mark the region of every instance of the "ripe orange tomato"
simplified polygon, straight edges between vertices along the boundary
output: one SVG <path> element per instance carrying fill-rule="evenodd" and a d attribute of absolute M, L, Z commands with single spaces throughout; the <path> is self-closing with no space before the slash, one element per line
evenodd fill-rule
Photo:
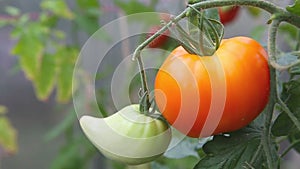
<path fill-rule="evenodd" d="M 268 101 L 270 89 L 270 77 L 267 59 L 267 54 L 263 47 L 256 41 L 247 37 L 235 37 L 230 39 L 223 39 L 219 48 L 213 56 L 205 56 L 201 57 L 187 52 L 181 46 L 172 51 L 159 70 L 156 76 L 155 85 L 155 99 L 159 109 L 170 124 L 183 133 L 191 137 L 204 137 L 221 133 L 233 131 L 244 127 L 252 121 L 262 112 Z"/>

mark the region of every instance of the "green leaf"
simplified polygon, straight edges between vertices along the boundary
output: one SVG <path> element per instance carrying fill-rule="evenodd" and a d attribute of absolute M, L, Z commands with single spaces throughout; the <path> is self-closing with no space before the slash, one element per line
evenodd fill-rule
<path fill-rule="evenodd" d="M 64 103 L 69 101 L 71 97 L 72 93 L 72 81 L 73 71 L 76 61 L 79 52 L 77 48 L 66 47 L 68 48 L 61 48 L 56 54 L 58 71 L 57 69 L 57 101 L 60 102 Z"/>
<path fill-rule="evenodd" d="M 94 33 L 100 28 L 98 20 L 98 17 L 91 17 L 86 15 L 78 14 L 77 16 L 76 14 L 75 21 L 80 29 L 85 31 L 86 32 L 90 35 Z"/>
<path fill-rule="evenodd" d="M 20 10 L 17 8 L 12 6 L 9 6 L 5 7 L 5 10 L 9 15 L 14 16 L 19 16 L 20 14 Z"/>
<path fill-rule="evenodd" d="M 12 50 L 12 54 L 17 55 L 20 57 L 20 63 L 21 67 L 28 79 L 33 80 L 36 78 L 36 75 L 39 70 L 40 62 L 41 57 L 44 51 L 44 49 L 43 42 L 41 38 L 43 33 L 45 32 L 44 28 L 41 25 L 34 23 L 31 24 L 26 27 L 28 28 L 24 28 L 23 32 L 20 32 L 19 36 L 20 36 L 18 41 L 17 43 Z"/>
<path fill-rule="evenodd" d="M 9 121 L 6 117 L 0 117 L 0 149 L 3 149 L 5 153 L 11 154 L 15 154 L 18 150 L 17 141 L 17 133 L 15 129 L 14 129 Z"/>
<path fill-rule="evenodd" d="M 259 148 L 261 141 L 261 135 L 262 127 L 258 125 L 257 126 L 258 122 L 255 122 L 250 125 L 238 131 L 232 133 L 228 136 L 224 135 L 220 135 L 214 136 L 213 140 L 205 144 L 203 148 L 204 152 L 208 155 L 201 159 L 194 169 L 223 169 L 228 168 L 233 169 L 250 168 L 250 166 L 257 169 L 263 168 L 263 164 L 266 160 L 264 155 L 263 157 L 263 152 L 256 153 Z M 257 160 L 250 163 L 255 153 L 257 156 L 256 159 Z M 269 145 L 271 146 L 275 149 L 274 145 Z"/>
<path fill-rule="evenodd" d="M 178 159 L 160 158 L 157 160 L 151 163 L 151 169 L 190 169 L 194 167 L 198 160 L 199 159 L 191 156 L 187 157 Z"/>
<path fill-rule="evenodd" d="M 255 29 L 254 27 L 250 33 L 250 36 L 254 39 L 258 41 L 261 41 L 264 33 L 265 33 L 266 29 L 266 26 L 264 25 L 258 25 L 260 26 L 256 26 Z"/>
<path fill-rule="evenodd" d="M 262 11 L 258 8 L 254 7 L 247 7 L 248 11 L 249 12 L 251 16 L 256 17 L 256 18 L 260 16 L 261 12 Z"/>
<path fill-rule="evenodd" d="M 191 156 L 198 158 L 199 158 L 199 156 L 197 152 L 197 147 L 199 143 L 199 139 L 188 138 L 186 137 L 181 141 L 173 148 L 165 153 L 164 156 L 168 158 L 178 159 L 186 157 Z"/>
<path fill-rule="evenodd" d="M 292 6 L 288 6 L 286 7 L 287 11 L 288 11 L 296 15 L 299 15 L 300 17 L 300 1 L 299 0 L 295 0 L 295 2 Z"/>
<path fill-rule="evenodd" d="M 46 100 L 49 96 L 53 90 L 54 86 L 55 86 L 56 68 L 55 62 L 56 60 L 54 56 L 49 54 L 46 54 L 42 56 L 41 60 L 41 64 L 37 73 L 35 80 L 33 81 L 38 99 L 42 100 Z"/>
<path fill-rule="evenodd" d="M 273 126 L 272 127 L 272 134 L 277 137 L 284 136 L 286 136 L 290 134 L 290 132 L 294 126 L 292 122 L 286 113 L 282 112 L 284 113 L 282 113 L 278 116 L 274 122 Z"/>
<path fill-rule="evenodd" d="M 64 0 L 45 0 L 41 2 L 41 6 L 44 10 L 48 10 L 56 15 L 57 15 L 66 19 L 73 19 L 73 14 L 69 8 Z"/>
<path fill-rule="evenodd" d="M 3 115 L 7 113 L 7 108 L 4 106 L 0 105 L 0 115 Z"/>
<path fill-rule="evenodd" d="M 100 5 L 98 0 L 76 0 L 77 4 L 77 6 L 83 9 L 98 8 L 99 10 Z"/>
<path fill-rule="evenodd" d="M 115 4 L 121 8 L 127 15 L 138 13 L 145 12 L 153 12 L 156 10 L 152 7 L 148 6 L 143 3 L 140 2 L 136 0 L 129 0 L 129 2 L 127 2 L 120 0 L 114 0 Z"/>

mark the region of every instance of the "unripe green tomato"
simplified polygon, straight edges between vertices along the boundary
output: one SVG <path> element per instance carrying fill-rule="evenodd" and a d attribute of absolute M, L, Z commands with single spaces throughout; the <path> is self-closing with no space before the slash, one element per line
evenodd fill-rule
<path fill-rule="evenodd" d="M 129 105 L 111 116 L 104 118 L 98 118 L 90 116 L 82 116 L 80 119 L 80 124 L 84 132 L 91 142 L 108 158 L 131 165 L 136 165 L 146 163 L 152 161 L 164 153 L 167 149 L 171 139 L 171 131 L 168 125 L 164 122 L 158 119 L 153 118 L 140 113 L 139 110 L 139 105 Z"/>

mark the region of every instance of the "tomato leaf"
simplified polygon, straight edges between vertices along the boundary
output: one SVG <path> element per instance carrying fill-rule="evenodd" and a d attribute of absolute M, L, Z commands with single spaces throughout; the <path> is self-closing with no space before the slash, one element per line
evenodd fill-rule
<path fill-rule="evenodd" d="M 56 15 L 57 15 L 66 19 L 73 19 L 73 14 L 69 8 L 68 7 L 65 1 L 61 0 L 45 0 L 41 2 L 41 6 L 44 10 L 48 10 Z"/>
<path fill-rule="evenodd" d="M 256 18 L 260 16 L 261 12 L 262 11 L 258 8 L 254 7 L 247 7 L 247 10 L 251 16 L 256 17 Z"/>
<path fill-rule="evenodd" d="M 70 98 L 72 94 L 72 81 L 73 71 L 77 57 L 79 53 L 77 49 L 68 47 L 70 48 L 65 47 L 67 48 L 61 48 L 56 54 L 58 69 L 57 72 L 57 101 L 64 103 L 65 102 L 69 101 Z"/>
<path fill-rule="evenodd" d="M 238 131 L 230 133 L 229 137 L 225 135 L 220 135 L 214 136 L 213 140 L 208 142 L 204 145 L 203 149 L 206 154 L 206 156 L 200 160 L 198 164 L 196 165 L 194 169 L 221 169 L 228 168 L 232 169 L 249 168 L 251 167 L 256 168 L 262 168 L 263 164 L 266 160 L 263 152 L 256 153 L 259 148 L 261 141 L 261 136 L 262 126 L 260 126 L 261 122 L 259 122 L 259 118 L 248 126 Z M 253 157 L 255 153 L 257 156 L 256 160 L 251 163 Z M 271 145 L 275 150 L 275 146 Z"/>
<path fill-rule="evenodd" d="M 295 2 L 292 6 L 288 6 L 286 7 L 287 11 L 288 11 L 296 15 L 299 15 L 300 17 L 300 1 L 299 0 L 295 0 Z"/>
<path fill-rule="evenodd" d="M 13 16 L 19 16 L 20 14 L 20 10 L 17 8 L 13 6 L 9 6 L 5 7 L 5 11 L 10 15 Z"/>
<path fill-rule="evenodd" d="M 120 0 L 114 0 L 115 4 L 118 6 L 128 15 L 136 13 L 147 12 L 153 12 L 156 10 L 153 7 L 149 6 L 146 5 L 136 0 L 131 0 L 128 2 L 127 2 Z"/>
<path fill-rule="evenodd" d="M 37 73 L 37 75 L 35 81 L 33 81 L 35 88 L 36 93 L 38 98 L 41 100 L 46 100 L 53 90 L 53 89 L 55 85 L 56 70 L 55 57 L 52 55 L 46 54 L 42 56 L 41 60 L 41 64 Z"/>
<path fill-rule="evenodd" d="M 43 54 L 44 50 L 43 42 L 40 38 L 42 34 L 46 31 L 41 25 L 34 23 L 26 26 L 28 27 L 24 29 L 22 33 L 19 34 L 19 39 L 17 43 L 12 50 L 12 54 L 20 56 L 20 64 L 26 75 L 28 79 L 33 80 L 35 79 L 37 73 L 39 68 L 41 55 Z"/>
<path fill-rule="evenodd" d="M 3 149 L 5 153 L 9 154 L 13 154 L 17 152 L 18 148 L 17 143 L 17 133 L 16 131 L 11 124 L 9 120 L 5 117 L 0 117 L 0 150 Z"/>
<path fill-rule="evenodd" d="M 7 108 L 4 106 L 0 105 L 0 115 L 3 115 L 7 113 Z"/>
<path fill-rule="evenodd" d="M 179 142 L 177 145 L 165 153 L 164 156 L 168 158 L 178 159 L 186 157 L 191 156 L 198 158 L 199 158 L 199 156 L 196 149 L 199 143 L 199 139 L 190 138 L 186 137 L 182 140 L 180 139 L 183 137 L 175 137 L 179 135 L 178 131 L 174 130 L 172 131 L 173 135 L 173 138 L 172 138 L 174 142 Z M 175 135 L 174 132 L 177 132 Z"/>
<path fill-rule="evenodd" d="M 272 127 L 272 134 L 277 137 L 284 136 L 290 135 L 289 134 L 290 132 L 294 126 L 292 122 L 286 113 L 282 112 L 276 119 L 274 122 L 273 126 Z"/>
<path fill-rule="evenodd" d="M 88 0 L 90 1 L 82 0 L 77 0 L 77 5 L 78 9 L 76 13 L 75 21 L 81 29 L 85 31 L 89 34 L 93 34 L 98 28 L 99 30 L 99 18 L 101 14 L 100 9 L 99 11 L 100 6 L 99 2 L 96 0 Z"/>

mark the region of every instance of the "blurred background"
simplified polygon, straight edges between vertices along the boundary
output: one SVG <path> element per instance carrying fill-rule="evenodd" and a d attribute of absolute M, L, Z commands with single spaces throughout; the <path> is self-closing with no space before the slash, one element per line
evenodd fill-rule
<path fill-rule="evenodd" d="M 176 15 L 185 8 L 187 2 L 180 0 L 117 0 L 113 1 L 101 0 L 64 0 L 0 0 L 0 94 L 0 118 L 5 117 L 7 125 L 1 125 L 5 130 L 6 134 L 0 128 L 0 136 L 5 134 L 10 142 L 0 147 L 0 169 L 16 169 L 20 168 L 29 169 L 79 169 L 84 168 L 88 169 L 125 168 L 121 165 L 104 159 L 102 155 L 86 140 L 78 126 L 78 122 L 71 100 L 71 83 L 72 67 L 80 49 L 91 35 L 103 25 L 121 16 L 144 11 L 142 10 L 161 12 Z M 264 44 L 266 43 L 266 34 L 265 25 L 269 16 L 267 13 L 262 13 L 242 7 L 233 22 L 226 24 L 225 37 L 229 37 L 241 35 L 252 36 Z M 287 157 L 288 168 L 298 167 L 300 157 L 292 151 Z M 285 6 L 293 2 L 287 1 L 275 0 L 271 2 Z M 104 111 L 110 107 L 108 102 L 105 106 L 99 105 Z M 41 53 L 45 53 L 45 59 L 39 60 Z M 101 89 L 98 94 L 105 95 L 105 90 Z M 43 68 L 38 67 L 38 61 L 42 62 Z M 68 56 L 65 60 L 56 56 Z M 108 38 L 103 35 L 104 42 Z"/>

